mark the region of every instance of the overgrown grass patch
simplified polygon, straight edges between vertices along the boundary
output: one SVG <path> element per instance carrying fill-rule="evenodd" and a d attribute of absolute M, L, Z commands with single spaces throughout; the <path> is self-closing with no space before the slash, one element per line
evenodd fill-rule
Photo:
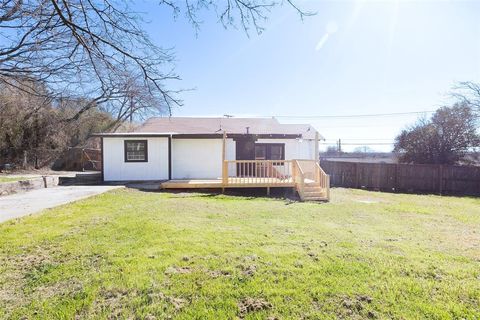
<path fill-rule="evenodd" d="M 10 182 L 14 182 L 19 181 L 32 179 L 34 177 L 28 177 L 6 176 L 0 176 L 0 183 Z"/>
<path fill-rule="evenodd" d="M 476 319 L 480 317 L 480 199 L 379 193 L 344 189 L 333 189 L 331 203 L 296 203 L 279 199 L 236 197 L 222 195 L 151 193 L 128 190 L 118 190 L 46 211 L 42 214 L 0 224 L 0 318 L 65 319 L 79 318 L 198 319 L 268 319 L 388 318 L 401 319 L 419 318 L 442 319 L 457 318 Z"/>

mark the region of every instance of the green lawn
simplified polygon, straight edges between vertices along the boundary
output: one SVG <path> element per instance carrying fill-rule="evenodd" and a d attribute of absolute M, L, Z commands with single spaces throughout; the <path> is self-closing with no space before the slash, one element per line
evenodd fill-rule
<path fill-rule="evenodd" d="M 330 318 L 431 319 L 480 319 L 480 199 L 388 194 L 334 188 L 331 202 L 326 204 L 289 202 L 285 200 L 201 194 L 173 194 L 118 190 L 22 219 L 0 224 L 0 318 L 27 319 L 233 319 L 326 319 Z"/>
<path fill-rule="evenodd" d="M 32 179 L 32 177 L 16 177 L 4 176 L 0 176 L 0 183 L 9 182 L 13 182 L 17 181 L 26 180 Z"/>

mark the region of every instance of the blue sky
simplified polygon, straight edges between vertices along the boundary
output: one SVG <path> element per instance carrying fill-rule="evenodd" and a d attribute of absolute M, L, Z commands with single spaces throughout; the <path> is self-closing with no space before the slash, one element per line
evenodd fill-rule
<path fill-rule="evenodd" d="M 171 83 L 172 88 L 195 89 L 181 94 L 185 105 L 173 111 L 175 116 L 208 116 L 229 114 L 239 116 L 310 116 L 364 114 L 434 110 L 449 101 L 448 92 L 457 81 L 480 81 L 480 1 L 375 1 L 296 1 L 303 9 L 318 12 L 315 16 L 300 20 L 296 12 L 286 5 L 273 10 L 268 21 L 263 24 L 265 31 L 260 35 L 252 32 L 249 37 L 241 30 L 230 28 L 226 30 L 211 13 L 205 13 L 200 17 L 204 20 L 198 35 L 181 14 L 177 19 L 173 19 L 170 9 L 160 6 L 153 0 L 139 3 L 138 10 L 146 12 L 147 29 L 155 43 L 164 47 L 173 47 L 176 54 L 176 70 L 183 81 Z M 362 118 L 278 118 L 284 122 L 305 122 L 313 124 L 329 142 L 340 138 L 346 143 L 388 143 L 408 124 L 414 122 L 418 115 Z M 389 145 L 371 145 L 376 149 L 389 150 Z"/>

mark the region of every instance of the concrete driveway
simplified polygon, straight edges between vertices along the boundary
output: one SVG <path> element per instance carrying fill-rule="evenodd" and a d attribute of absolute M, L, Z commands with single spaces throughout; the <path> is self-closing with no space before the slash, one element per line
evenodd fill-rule
<path fill-rule="evenodd" d="M 45 209 L 54 207 L 89 197 L 119 188 L 123 188 L 123 186 L 60 186 L 52 188 L 46 188 L 34 190 L 27 192 L 0 197 L 0 223 L 12 219 L 28 215 Z"/>

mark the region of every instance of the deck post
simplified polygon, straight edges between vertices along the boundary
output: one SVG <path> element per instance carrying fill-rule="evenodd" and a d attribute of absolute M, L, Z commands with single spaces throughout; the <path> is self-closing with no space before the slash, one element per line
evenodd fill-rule
<path fill-rule="evenodd" d="M 291 170 L 292 170 L 291 174 L 293 183 L 296 183 L 296 175 L 297 171 L 296 166 L 296 160 L 291 160 Z"/>
<path fill-rule="evenodd" d="M 327 196 L 327 201 L 330 201 L 330 175 L 327 175 L 326 178 L 326 182 L 327 190 L 326 188 Z"/>
<path fill-rule="evenodd" d="M 267 187 L 267 196 L 270 196 L 270 187 Z"/>
<path fill-rule="evenodd" d="M 228 164 L 226 161 L 226 131 L 223 131 L 222 150 L 222 193 L 224 190 L 225 186 L 228 182 Z"/>

